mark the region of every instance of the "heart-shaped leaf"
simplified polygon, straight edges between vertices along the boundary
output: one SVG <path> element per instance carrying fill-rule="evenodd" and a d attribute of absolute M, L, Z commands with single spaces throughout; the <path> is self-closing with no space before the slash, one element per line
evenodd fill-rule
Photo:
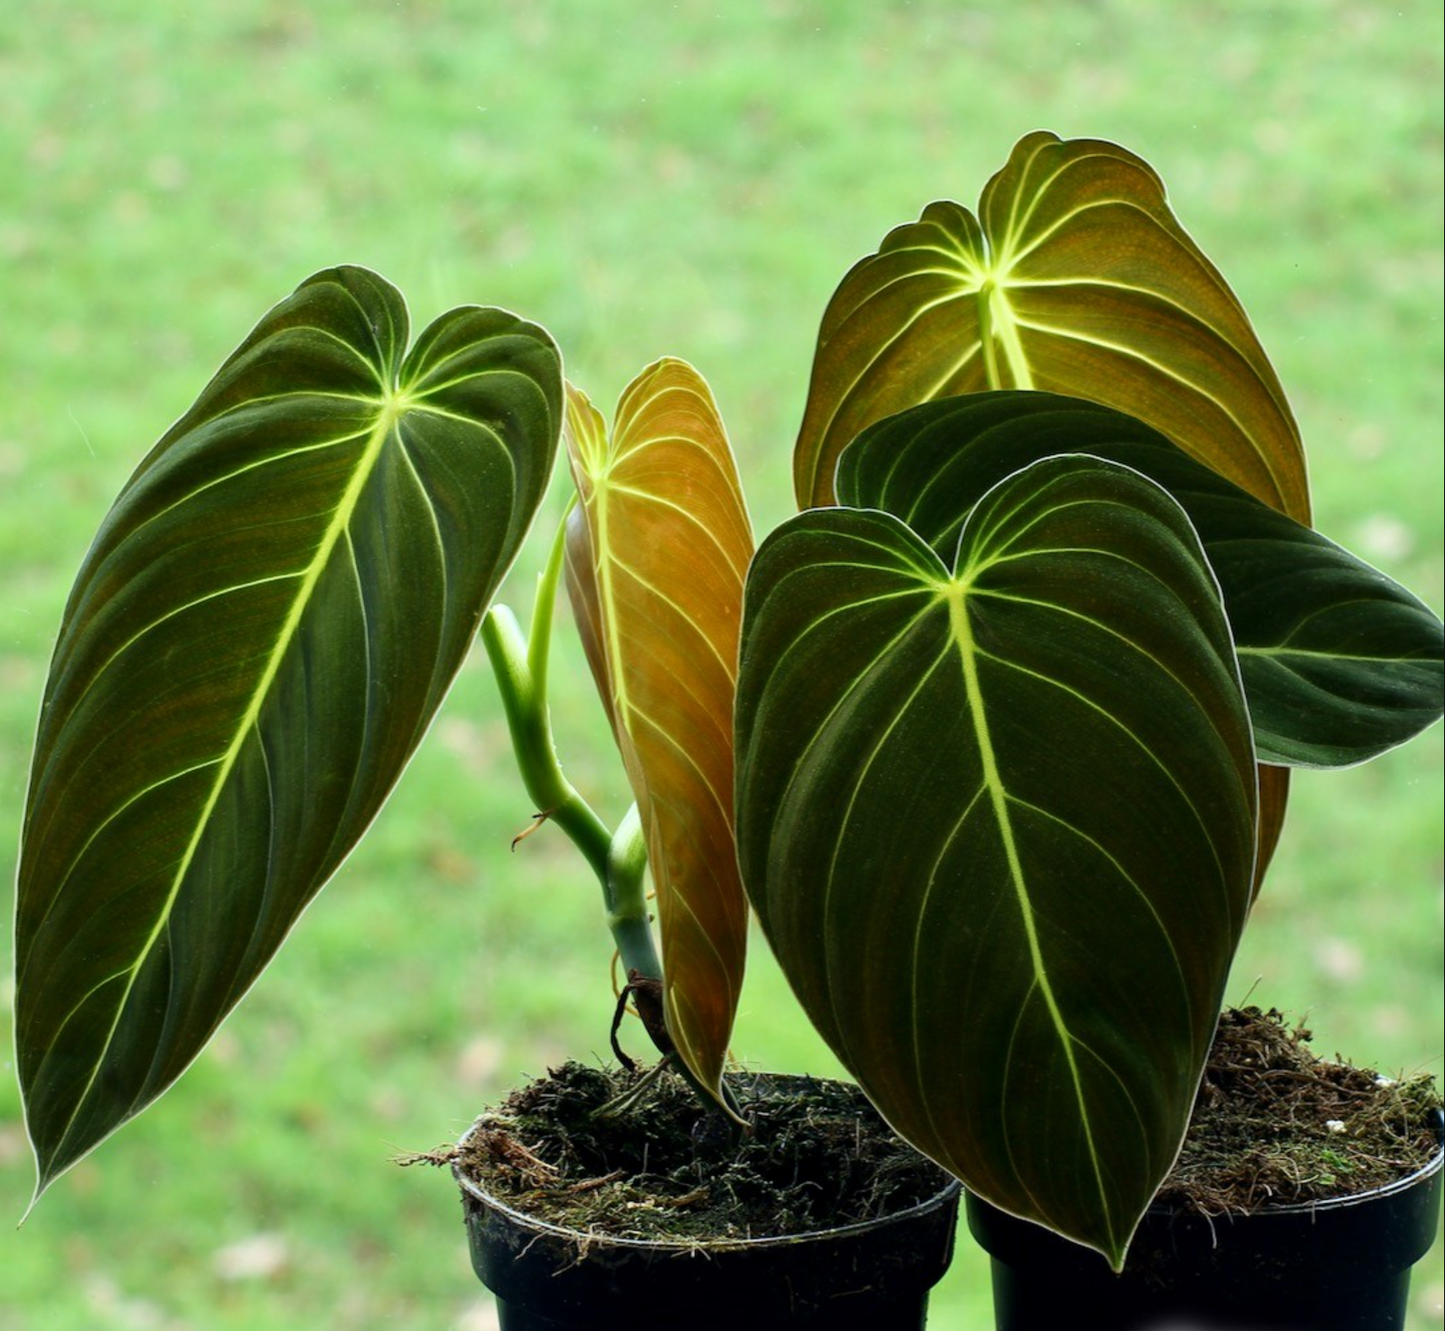
<path fill-rule="evenodd" d="M 581 504 L 569 520 L 567 578 L 575 616 L 629 775 L 647 837 L 649 860 L 657 896 L 668 1031 L 681 1056 L 704 1087 L 718 1091 L 743 975 L 747 914 L 733 847 L 732 715 L 744 577 L 753 549 L 752 533 L 726 434 L 706 382 L 681 360 L 664 359 L 645 369 L 619 401 L 610 443 L 601 417 L 580 392 L 569 387 L 566 437 Z"/>
<path fill-rule="evenodd" d="M 26 811 L 18 892 L 16 1034 L 20 1074 L 40 1189 L 173 1083 L 263 969 L 299 915 L 372 820 L 439 706 L 546 487 L 561 427 L 561 360 L 545 332 L 501 311 L 466 306 L 441 316 L 406 354 L 408 319 L 400 294 L 373 273 L 349 266 L 317 273 L 266 316 L 134 473 L 99 530 L 69 598 L 46 689 Z"/>
<path fill-rule="evenodd" d="M 1136 1223 L 1178 1153 L 1250 896 L 1255 837 L 1255 760 L 1231 639 L 1210 569 L 1186 516 L 1160 488 L 1132 471 L 1096 459 L 1055 456 L 1008 477 L 971 512 L 950 563 L 892 514 L 840 507 L 800 513 L 762 544 L 748 579 L 737 705 L 738 844 L 745 885 L 782 967 L 813 1022 L 894 1127 L 992 1202 L 1101 1250 L 1118 1266 Z"/>
<path fill-rule="evenodd" d="M 1298 432 L 1281 388 L 1236 297 L 1174 217 L 1157 174 L 1144 161 L 1112 143 L 1035 132 L 1023 138 L 983 192 L 977 216 L 955 202 L 931 203 L 917 222 L 899 227 L 846 275 L 824 314 L 794 469 L 799 506 L 832 502 L 834 467 L 841 450 L 869 424 L 926 400 L 991 388 L 1047 390 L 1096 400 L 1140 418 L 1249 492 L 1301 521 L 1309 521 L 1307 482 Z"/>
<path fill-rule="evenodd" d="M 972 506 L 1007 474 L 1032 461 L 1063 452 L 1085 453 L 1132 467 L 1165 488 L 1182 505 L 1198 533 L 1217 579 L 1235 638 L 1261 762 L 1331 768 L 1363 762 L 1409 739 L 1440 717 L 1445 685 L 1445 628 L 1429 608 L 1397 583 L 1316 532 L 1268 506 L 1193 459 L 1156 431 L 1131 417 L 1091 403 L 1039 392 L 978 393 L 928 403 L 870 426 L 841 456 L 837 476 L 839 502 L 893 512 L 946 559 Z"/>

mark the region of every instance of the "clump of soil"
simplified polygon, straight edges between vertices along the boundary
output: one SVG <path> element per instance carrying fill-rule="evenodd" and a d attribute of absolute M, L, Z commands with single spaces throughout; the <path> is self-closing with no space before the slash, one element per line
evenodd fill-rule
<path fill-rule="evenodd" d="M 1343 1063 L 1320 1060 L 1309 1047 L 1310 1030 L 1290 1027 L 1278 1011 L 1251 1007 L 1224 1011 L 1196 1100 L 1192 1122 L 1180 1158 L 1160 1191 L 1159 1200 L 1213 1215 L 1253 1211 L 1267 1205 L 1306 1203 L 1368 1191 L 1405 1177 L 1428 1164 L 1440 1147 L 1441 1098 L 1430 1075 L 1397 1080 Z"/>
<path fill-rule="evenodd" d="M 767 1076 L 734 1076 L 728 1079 L 752 1132 L 739 1136 L 719 1113 L 706 1111 L 680 1078 L 661 1077 L 623 1114 L 608 1114 L 603 1107 L 636 1088 L 642 1074 L 570 1062 L 510 1094 L 458 1147 L 415 1159 L 457 1164 L 488 1191 L 540 1219 L 598 1236 L 693 1241 L 793 1234 L 865 1220 L 928 1200 L 948 1177 L 895 1136 L 855 1086 L 800 1078 L 779 1094 Z"/>

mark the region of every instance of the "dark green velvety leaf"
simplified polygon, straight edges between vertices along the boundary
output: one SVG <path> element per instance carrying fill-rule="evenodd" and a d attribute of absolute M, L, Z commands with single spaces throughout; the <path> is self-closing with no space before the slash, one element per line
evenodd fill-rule
<path fill-rule="evenodd" d="M 367 827 L 419 741 L 466 653 L 485 607 L 524 536 L 550 475 L 562 414 L 560 358 L 545 332 L 501 311 L 466 306 L 441 316 L 407 354 L 408 318 L 400 294 L 373 273 L 346 266 L 314 275 L 265 317 L 128 481 L 87 554 L 66 608 L 45 693 L 25 816 L 18 894 L 16 1035 L 20 1078 L 39 1167 L 38 1190 L 170 1086 L 257 977 L 303 909 Z"/>
<path fill-rule="evenodd" d="M 948 563 L 893 514 L 845 508 L 810 510 L 788 521 L 761 546 L 747 583 L 736 718 L 738 834 L 743 881 L 780 963 L 814 1024 L 896 1129 L 999 1207 L 1040 1221 L 1120 1262 L 1135 1224 L 1176 1156 L 1213 1031 L 1222 990 L 1250 897 L 1257 803 L 1254 755 L 1232 645 L 1213 579 L 1188 519 L 1162 489 L 1131 471 L 1093 458 L 1050 457 L 1004 480 L 972 512 Z"/>
<path fill-rule="evenodd" d="M 1429 608 L 1390 578 L 1311 529 L 1268 506 L 1189 456 L 1157 431 L 1122 413 L 1081 400 L 1043 393 L 1001 392 L 972 394 L 928 403 L 877 423 L 841 454 L 837 482 L 842 503 L 883 509 L 900 517 L 944 558 L 951 558 L 964 518 L 983 494 L 1017 467 L 1059 453 L 1086 453 L 1132 467 L 1164 487 L 1188 512 L 1214 569 L 1236 640 L 1261 762 L 1330 768 L 1360 763 L 1406 741 L 1440 717 L 1445 686 L 1445 628 Z"/>

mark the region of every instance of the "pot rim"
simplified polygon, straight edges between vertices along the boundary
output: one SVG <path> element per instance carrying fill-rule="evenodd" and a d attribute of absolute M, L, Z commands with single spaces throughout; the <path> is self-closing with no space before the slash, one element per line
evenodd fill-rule
<path fill-rule="evenodd" d="M 948 1175 L 941 1188 L 930 1197 L 905 1209 L 829 1228 L 782 1235 L 769 1235 L 745 1238 L 650 1240 L 574 1229 L 536 1218 L 488 1192 L 453 1163 L 450 1169 L 459 1187 L 474 1200 L 538 1235 L 551 1235 L 583 1246 L 604 1245 L 616 1247 L 683 1252 L 712 1253 L 738 1249 L 755 1250 L 810 1242 L 831 1241 L 874 1230 L 885 1225 L 922 1217 L 945 1207 L 961 1193 L 962 1185 L 957 1178 Z"/>
<path fill-rule="evenodd" d="M 929 1161 L 941 1177 L 940 1187 L 929 1197 L 906 1208 L 848 1224 L 790 1234 L 738 1238 L 655 1240 L 603 1234 L 560 1225 L 532 1216 L 486 1190 L 454 1161 L 450 1170 L 460 1189 L 469 1197 L 539 1236 L 548 1235 L 582 1245 L 607 1245 L 621 1248 L 708 1254 L 740 1249 L 753 1251 L 808 1242 L 834 1241 L 856 1234 L 863 1234 L 889 1224 L 925 1217 L 957 1201 L 963 1189 L 962 1182 L 934 1161 Z M 742 1073 L 742 1077 L 753 1082 L 828 1081 L 832 1079 L 801 1074 L 756 1072 Z M 485 1113 L 477 1118 L 457 1144 L 465 1144 L 487 1118 Z"/>

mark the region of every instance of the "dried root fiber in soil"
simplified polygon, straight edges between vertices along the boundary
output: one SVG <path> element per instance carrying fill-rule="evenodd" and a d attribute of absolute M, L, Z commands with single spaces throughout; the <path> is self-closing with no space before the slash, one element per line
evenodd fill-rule
<path fill-rule="evenodd" d="M 1309 1047 L 1310 1031 L 1288 1025 L 1278 1011 L 1250 1007 L 1224 1011 L 1197 1098 L 1193 1118 L 1180 1158 L 1160 1192 L 1160 1200 L 1213 1215 L 1254 1211 L 1262 1206 L 1305 1203 L 1366 1192 L 1404 1178 L 1428 1164 L 1440 1147 L 1440 1095 L 1430 1075 L 1398 1080 L 1347 1064 L 1320 1059 Z"/>
<path fill-rule="evenodd" d="M 420 1158 L 437 1163 L 457 1163 L 490 1193 L 541 1219 L 592 1235 L 690 1242 L 804 1233 L 906 1209 L 933 1196 L 947 1180 L 943 1172 L 896 1137 L 854 1086 L 797 1077 L 780 1093 L 770 1077 L 736 1075 L 729 1080 L 752 1131 L 739 1138 L 716 1113 L 707 1113 L 683 1082 L 669 1075 L 656 1080 L 624 1114 L 598 1112 L 636 1087 L 639 1074 L 570 1062 L 514 1092 L 455 1149 Z"/>

